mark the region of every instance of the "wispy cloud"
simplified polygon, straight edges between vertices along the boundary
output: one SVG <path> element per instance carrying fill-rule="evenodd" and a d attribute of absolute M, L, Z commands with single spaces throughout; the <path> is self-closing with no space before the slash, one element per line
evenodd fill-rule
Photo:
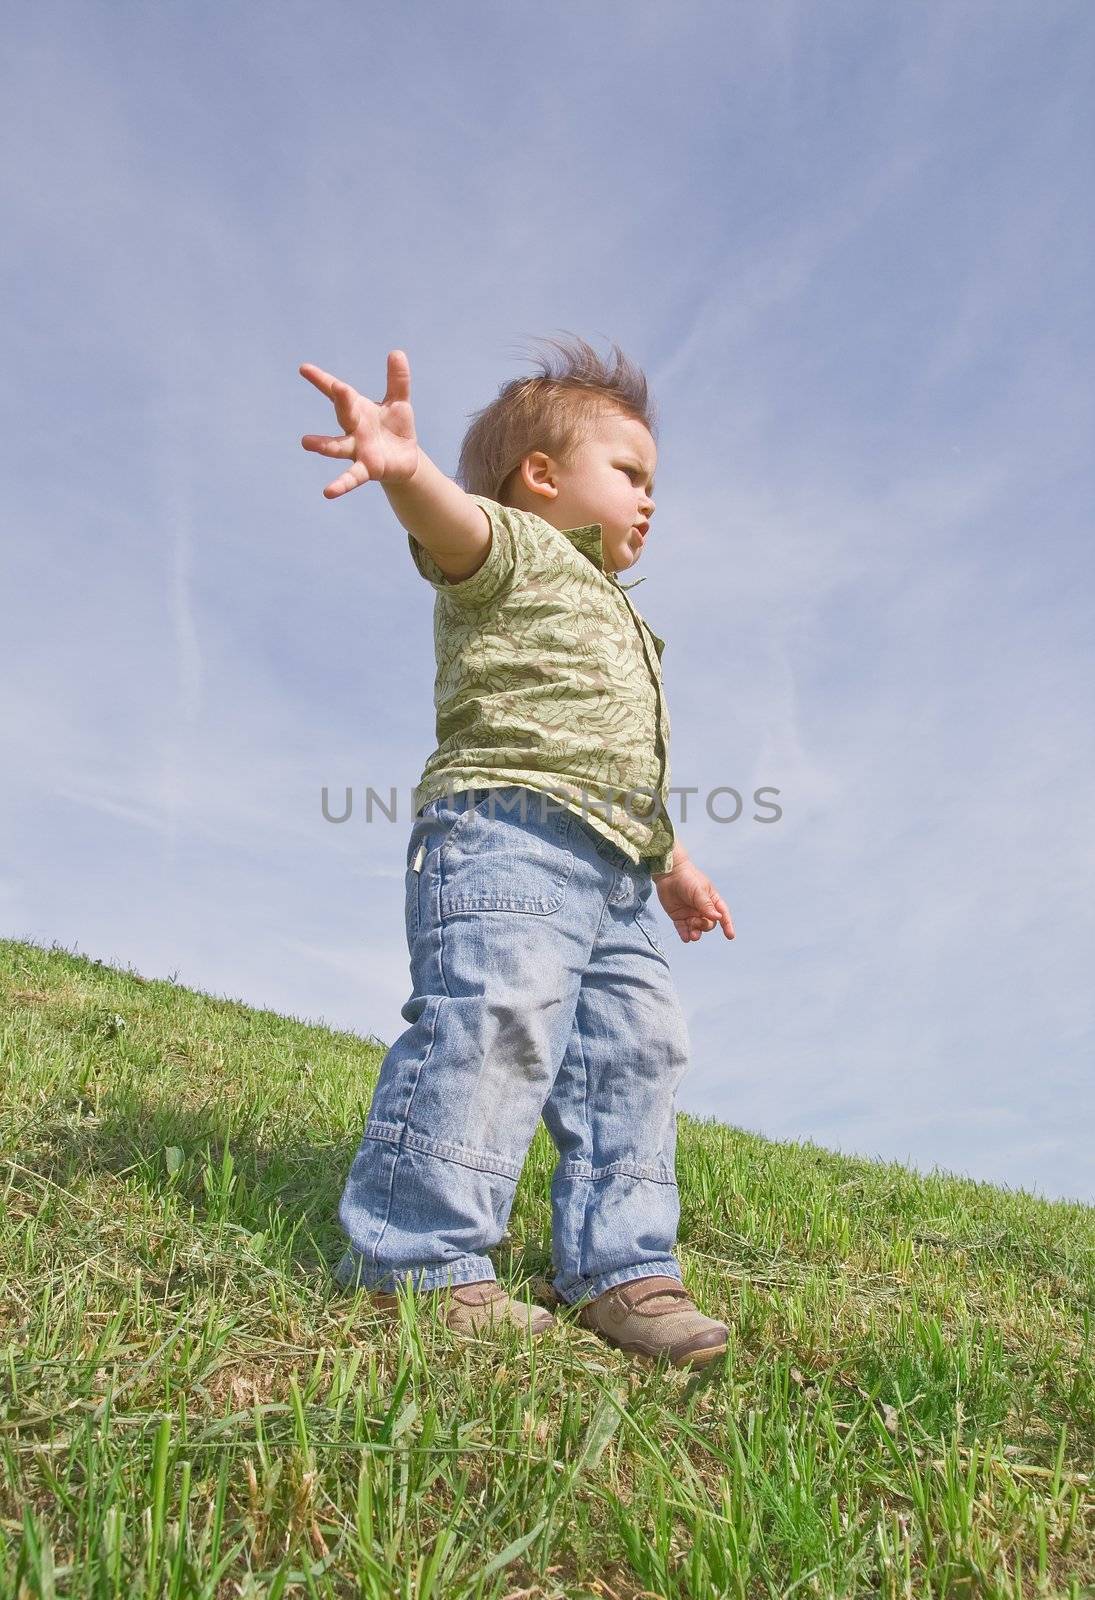
<path fill-rule="evenodd" d="M 27 12 L 13 34 L 0 123 L 10 285 L 1 412 L 8 520 L 1 622 L 13 667 L 0 707 L 6 774 L 0 805 L 12 868 L 0 886 L 9 927 L 391 1041 L 410 985 L 402 924 L 406 826 L 324 823 L 321 786 L 410 790 L 433 746 L 431 598 L 380 491 L 323 501 L 324 467 L 298 446 L 329 414 L 295 369 L 310 358 L 379 393 L 388 348 L 409 349 L 423 444 L 450 471 L 468 415 L 492 397 L 529 335 L 567 329 L 615 339 L 646 365 L 661 413 L 658 511 L 636 600 L 665 638 L 676 782 L 780 787 L 780 823 L 715 824 L 695 801 L 685 840 L 731 901 L 740 936 L 670 951 L 696 1050 L 681 1105 L 765 1131 L 1090 1198 L 1093 894 L 1090 499 L 1091 201 L 1079 154 L 1092 113 L 1082 76 L 1091 20 L 976 4 L 929 13 L 777 6 L 720 14 L 694 3 L 619 19 L 578 6 L 553 12 L 553 70 L 531 71 L 523 18 L 438 13 L 401 78 L 412 23 L 400 14 L 339 16 L 339 51 L 304 12 L 193 14 Z"/>

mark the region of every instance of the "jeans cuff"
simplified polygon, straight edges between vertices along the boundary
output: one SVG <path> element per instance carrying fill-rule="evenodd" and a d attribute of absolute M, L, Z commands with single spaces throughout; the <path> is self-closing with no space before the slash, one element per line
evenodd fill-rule
<path fill-rule="evenodd" d="M 452 1264 L 427 1267 L 392 1268 L 369 1262 L 352 1248 L 346 1251 L 334 1270 L 334 1275 L 342 1286 L 352 1291 L 360 1288 L 394 1294 L 397 1283 L 405 1283 L 420 1293 L 486 1280 L 496 1281 L 495 1266 L 487 1259 L 467 1255 L 459 1258 Z"/>
<path fill-rule="evenodd" d="M 577 1304 L 583 1300 L 595 1298 L 620 1284 L 651 1276 L 668 1276 L 683 1281 L 680 1263 L 671 1256 L 639 1265 L 604 1273 L 590 1279 L 570 1279 L 564 1287 L 557 1277 L 552 1286 L 566 1304 Z"/>

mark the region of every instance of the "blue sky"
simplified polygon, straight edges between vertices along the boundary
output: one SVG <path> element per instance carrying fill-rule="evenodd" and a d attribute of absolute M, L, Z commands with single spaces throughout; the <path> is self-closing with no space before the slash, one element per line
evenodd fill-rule
<path fill-rule="evenodd" d="M 452 473 L 467 418 L 528 362 L 532 339 L 568 331 L 623 348 L 646 369 L 659 409 L 658 507 L 633 600 L 663 637 L 676 784 L 778 788 L 784 816 L 774 825 L 689 816 L 680 836 L 729 901 L 739 937 L 670 947 L 695 1052 L 680 1107 L 768 1135 L 1095 1203 L 1095 919 L 1092 472 L 1092 11 L 1085 5 L 963 4 L 468 4 L 457 7 L 41 5 L 10 22 L 0 111 L 5 219 L 3 642 L 0 930 L 391 1042 L 410 986 L 401 912 L 409 794 L 433 745 L 432 599 L 379 488 L 324 501 L 331 465 L 299 448 L 302 433 L 331 431 L 329 405 L 296 371 L 312 360 L 379 398 L 389 348 L 408 351 L 420 441 Z M 368 786 L 402 797 L 397 823 L 325 822 L 319 795 Z"/>

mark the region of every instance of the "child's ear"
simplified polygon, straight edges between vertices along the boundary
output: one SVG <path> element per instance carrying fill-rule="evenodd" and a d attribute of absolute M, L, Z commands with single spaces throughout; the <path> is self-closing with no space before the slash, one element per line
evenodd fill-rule
<path fill-rule="evenodd" d="M 520 472 L 525 486 L 534 493 L 550 498 L 556 497 L 558 493 L 557 472 L 556 465 L 544 451 L 534 451 L 525 457 L 521 463 Z"/>

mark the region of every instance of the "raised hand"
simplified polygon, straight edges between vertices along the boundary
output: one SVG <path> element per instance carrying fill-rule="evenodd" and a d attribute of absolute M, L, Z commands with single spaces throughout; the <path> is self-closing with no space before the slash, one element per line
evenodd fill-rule
<path fill-rule="evenodd" d="M 312 364 L 302 364 L 298 372 L 332 400 L 343 436 L 304 435 L 301 440 L 304 449 L 332 457 L 351 459 L 352 465 L 323 489 L 324 498 L 336 498 L 368 481 L 391 483 L 406 482 L 417 469 L 419 453 L 410 398 L 410 367 L 405 352 L 393 349 L 387 357 L 387 392 L 379 405 L 365 397 L 346 384 Z"/>

